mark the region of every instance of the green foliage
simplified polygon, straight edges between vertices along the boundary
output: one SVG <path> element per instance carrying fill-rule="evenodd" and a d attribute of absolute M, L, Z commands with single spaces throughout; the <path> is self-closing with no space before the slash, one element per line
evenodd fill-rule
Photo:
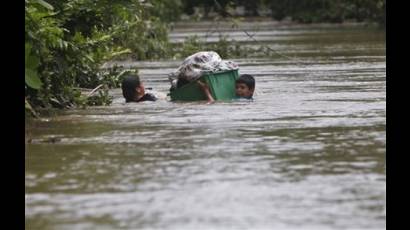
<path fill-rule="evenodd" d="M 108 90 L 108 88 L 104 88 L 106 89 L 100 90 L 98 91 L 97 95 L 91 95 L 86 98 L 85 103 L 86 104 L 82 103 L 83 106 L 89 106 L 104 105 L 108 105 L 112 103 L 113 97 L 109 95 Z"/>
<path fill-rule="evenodd" d="M 30 87 L 37 90 L 41 88 L 42 83 L 37 74 L 37 68 L 39 64 L 39 59 L 31 54 L 31 46 L 28 42 L 25 45 L 25 83 Z"/>
<path fill-rule="evenodd" d="M 178 21 L 183 10 L 183 0 L 152 0 L 149 2 L 153 5 L 152 6 L 149 10 L 152 16 L 159 18 L 163 21 L 166 22 Z"/>
<path fill-rule="evenodd" d="M 120 0 L 116 1 L 104 0 L 25 0 L 25 54 L 26 108 L 33 111 L 42 108 L 66 108 L 74 106 L 95 105 L 105 105 L 110 103 L 111 99 L 108 93 L 109 87 L 118 87 L 122 71 L 116 67 L 106 70 L 100 68 L 105 61 L 126 55 L 130 55 L 139 60 L 162 58 L 169 55 L 168 28 L 164 21 L 178 20 L 179 14 L 177 9 L 181 3 L 177 0 L 168 1 L 164 0 L 153 0 L 148 2 L 137 0 Z M 78 88 L 93 89 L 101 84 L 105 85 L 92 96 L 83 96 Z"/>
<path fill-rule="evenodd" d="M 121 46 L 129 48 L 132 54 L 133 58 L 138 60 L 155 59 L 161 58 L 165 55 L 167 55 L 168 49 L 168 27 L 157 18 L 151 18 L 151 20 L 144 20 L 140 22 L 136 23 L 126 23 L 120 26 L 122 30 L 122 34 L 117 35 L 115 38 L 117 43 Z"/>

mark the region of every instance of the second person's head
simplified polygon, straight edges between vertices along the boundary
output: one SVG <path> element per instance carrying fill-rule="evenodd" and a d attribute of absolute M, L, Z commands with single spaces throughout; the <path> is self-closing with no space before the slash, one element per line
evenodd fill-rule
<path fill-rule="evenodd" d="M 140 98 L 144 96 L 145 92 L 145 89 L 143 84 L 140 80 L 139 76 L 135 74 L 129 74 L 124 77 L 124 78 L 121 86 L 123 95 L 127 103 L 128 102 L 137 102 Z"/>
<path fill-rule="evenodd" d="M 243 74 L 236 80 L 235 87 L 235 92 L 237 96 L 247 98 L 252 98 L 254 92 L 255 86 L 255 80 L 253 76 L 248 74 Z"/>

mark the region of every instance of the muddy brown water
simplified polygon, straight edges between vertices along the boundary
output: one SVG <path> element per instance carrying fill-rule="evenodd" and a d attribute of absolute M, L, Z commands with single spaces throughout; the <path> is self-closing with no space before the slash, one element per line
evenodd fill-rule
<path fill-rule="evenodd" d="M 220 102 L 210 105 L 202 103 L 176 103 L 166 100 L 125 105 L 119 89 L 111 90 L 115 100 L 111 106 L 66 111 L 57 116 L 43 119 L 29 125 L 31 143 L 26 144 L 26 229 L 384 229 L 386 225 L 386 177 L 385 173 L 386 131 L 386 67 L 384 31 L 367 27 L 327 25 L 291 25 L 279 26 L 273 22 L 247 24 L 255 26 L 256 37 L 283 54 L 298 58 L 302 63 L 281 57 L 234 59 L 240 66 L 240 72 L 255 75 L 257 92 L 254 102 Z M 121 62 L 124 67 L 138 67 L 145 86 L 166 94 L 170 86 L 165 75 L 175 69 L 183 60 L 150 62 Z M 193 34 L 210 39 L 208 23 L 178 24 L 170 36 L 172 42 Z M 242 34 L 225 30 L 244 45 L 255 45 Z"/>

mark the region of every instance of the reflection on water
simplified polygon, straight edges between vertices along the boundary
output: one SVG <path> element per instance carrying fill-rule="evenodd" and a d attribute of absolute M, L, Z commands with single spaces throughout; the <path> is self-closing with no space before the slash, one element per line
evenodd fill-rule
<path fill-rule="evenodd" d="M 270 38 L 271 45 L 288 54 L 302 57 L 302 65 L 283 59 L 237 59 L 241 73 L 255 74 L 257 91 L 254 102 L 220 102 L 210 105 L 202 103 L 176 103 L 165 101 L 124 104 L 119 88 L 112 91 L 115 98 L 112 106 L 67 111 L 56 117 L 30 124 L 30 143 L 26 145 L 26 229 L 281 229 L 309 229 L 362 228 L 385 229 L 385 131 L 386 99 L 385 49 L 383 32 L 366 29 L 330 27 L 314 28 L 307 26 L 272 28 L 262 24 L 264 38 Z M 165 93 L 170 88 L 165 75 L 179 66 L 180 61 L 121 63 L 125 66 L 137 66 L 146 86 Z M 170 38 L 181 38 L 180 30 L 191 33 L 186 27 L 180 27 Z M 204 33 L 207 27 L 190 27 L 191 32 Z M 278 36 L 287 37 L 280 42 Z M 318 43 L 313 37 L 321 37 Z"/>

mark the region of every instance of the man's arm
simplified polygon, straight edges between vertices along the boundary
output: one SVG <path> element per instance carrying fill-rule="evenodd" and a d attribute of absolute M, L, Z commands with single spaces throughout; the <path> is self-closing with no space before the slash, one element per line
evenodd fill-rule
<path fill-rule="evenodd" d="M 209 103 L 211 103 L 215 101 L 212 96 L 210 92 L 209 87 L 206 83 L 202 82 L 199 79 L 197 82 L 198 84 L 205 94 L 207 98 Z"/>

